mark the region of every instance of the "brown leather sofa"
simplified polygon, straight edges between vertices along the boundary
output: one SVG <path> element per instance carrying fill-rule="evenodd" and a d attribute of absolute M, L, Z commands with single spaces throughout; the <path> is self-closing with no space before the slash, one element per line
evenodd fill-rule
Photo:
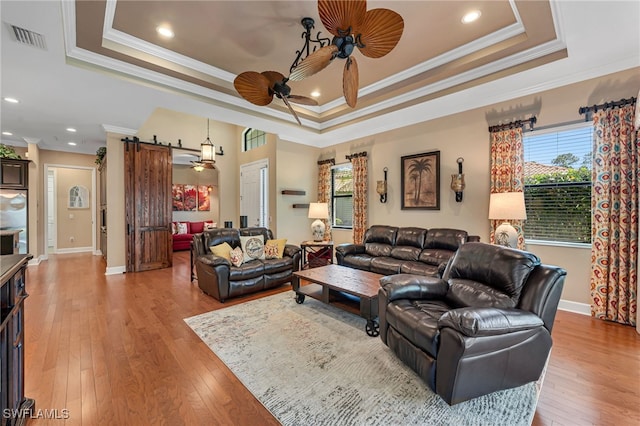
<path fill-rule="evenodd" d="M 300 247 L 288 244 L 285 245 L 283 257 L 279 259 L 252 260 L 244 263 L 238 267 L 232 265 L 228 259 L 211 254 L 209 247 L 227 242 L 232 248 L 241 247 L 240 236 L 251 236 L 262 235 L 265 242 L 274 238 L 271 230 L 263 227 L 237 228 L 223 228 L 210 230 L 194 235 L 192 249 L 199 287 L 205 293 L 222 302 L 230 298 L 257 292 L 262 290 L 276 287 L 291 281 L 293 272 L 299 270 L 301 253 Z"/>
<path fill-rule="evenodd" d="M 379 293 L 379 315 L 380 335 L 384 343 L 450 405 L 500 390 L 516 387 L 538 380 L 543 372 L 552 344 L 551 333 L 566 274 L 565 270 L 559 267 L 541 264 L 539 258 L 529 252 L 476 242 L 461 245 L 447 266 L 441 278 L 410 274 L 399 274 L 382 278 Z"/>
<path fill-rule="evenodd" d="M 435 276 L 439 276 L 447 262 L 461 245 L 469 241 L 479 241 L 479 236 L 469 236 L 467 232 L 462 230 L 442 228 L 427 229 L 416 227 L 399 227 L 380 225 L 373 225 L 366 231 L 363 244 L 341 244 L 335 248 L 337 264 L 386 275 L 405 273 Z"/>

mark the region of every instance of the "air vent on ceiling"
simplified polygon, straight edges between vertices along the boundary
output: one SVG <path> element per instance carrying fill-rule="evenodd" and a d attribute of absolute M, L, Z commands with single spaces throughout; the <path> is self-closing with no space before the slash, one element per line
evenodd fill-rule
<path fill-rule="evenodd" d="M 20 27 L 10 24 L 8 24 L 11 32 L 15 39 L 17 41 L 24 44 L 39 48 L 45 50 L 47 49 L 46 44 L 45 37 L 41 34 Z"/>

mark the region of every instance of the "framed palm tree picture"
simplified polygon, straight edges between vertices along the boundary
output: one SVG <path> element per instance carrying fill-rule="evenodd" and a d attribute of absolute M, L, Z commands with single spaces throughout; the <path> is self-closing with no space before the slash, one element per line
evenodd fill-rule
<path fill-rule="evenodd" d="M 401 157 L 401 171 L 402 209 L 415 209 L 440 210 L 440 151 L 433 151 L 424 153 L 406 156 Z"/>

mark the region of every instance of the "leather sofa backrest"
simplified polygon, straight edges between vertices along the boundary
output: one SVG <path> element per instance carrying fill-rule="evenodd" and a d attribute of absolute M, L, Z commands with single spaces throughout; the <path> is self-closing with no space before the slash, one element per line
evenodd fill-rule
<path fill-rule="evenodd" d="M 405 227 L 403 228 L 398 228 L 395 241 L 395 246 L 406 246 L 415 247 L 421 249 L 424 247 L 425 237 L 427 233 L 427 230 L 423 228 L 411 227 Z"/>
<path fill-rule="evenodd" d="M 263 241 L 266 242 L 267 240 L 274 239 L 272 232 L 270 229 L 263 227 L 250 227 L 246 228 L 240 228 L 239 231 L 240 236 L 253 236 L 262 235 L 264 239 Z"/>
<path fill-rule="evenodd" d="M 216 228 L 218 229 L 208 230 L 203 232 L 202 236 L 204 248 L 207 251 L 209 247 L 221 244 L 226 242 L 233 248 L 240 247 L 241 245 L 238 230 L 233 228 Z"/>
<path fill-rule="evenodd" d="M 534 254 L 515 249 L 478 242 L 465 243 L 459 248 L 445 271 L 443 278 L 449 283 L 449 288 L 446 298 L 453 306 L 491 307 L 510 308 L 518 305 L 523 287 L 534 268 L 540 264 L 540 259 Z"/>
<path fill-rule="evenodd" d="M 431 265 L 438 266 L 442 263 L 450 260 L 454 253 L 453 251 L 445 249 L 438 249 L 428 248 L 423 250 L 419 253 L 418 260 L 424 263 Z"/>
<path fill-rule="evenodd" d="M 398 229 L 397 227 L 380 225 L 373 225 L 366 231 L 364 239 L 364 243 L 377 243 L 386 244 L 391 246 L 395 245 L 396 237 Z"/>
<path fill-rule="evenodd" d="M 424 248 L 441 249 L 456 251 L 467 241 L 468 233 L 462 230 L 443 228 L 432 228 L 427 231 L 425 241 Z"/>

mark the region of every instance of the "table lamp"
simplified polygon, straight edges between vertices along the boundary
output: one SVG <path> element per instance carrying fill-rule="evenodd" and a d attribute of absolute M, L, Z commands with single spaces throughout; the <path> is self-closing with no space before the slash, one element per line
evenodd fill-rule
<path fill-rule="evenodd" d="M 322 219 L 329 219 L 328 208 L 328 203 L 310 203 L 308 217 L 316 220 L 312 223 L 311 227 L 314 239 L 314 241 L 323 241 L 325 231 L 326 227 Z"/>
<path fill-rule="evenodd" d="M 495 229 L 495 240 L 496 244 L 508 247 L 517 248 L 517 241 L 518 237 L 516 229 L 506 220 L 524 220 L 527 218 L 523 192 L 505 192 L 501 193 L 490 193 L 489 219 L 494 220 L 503 220 L 504 222 Z"/>

